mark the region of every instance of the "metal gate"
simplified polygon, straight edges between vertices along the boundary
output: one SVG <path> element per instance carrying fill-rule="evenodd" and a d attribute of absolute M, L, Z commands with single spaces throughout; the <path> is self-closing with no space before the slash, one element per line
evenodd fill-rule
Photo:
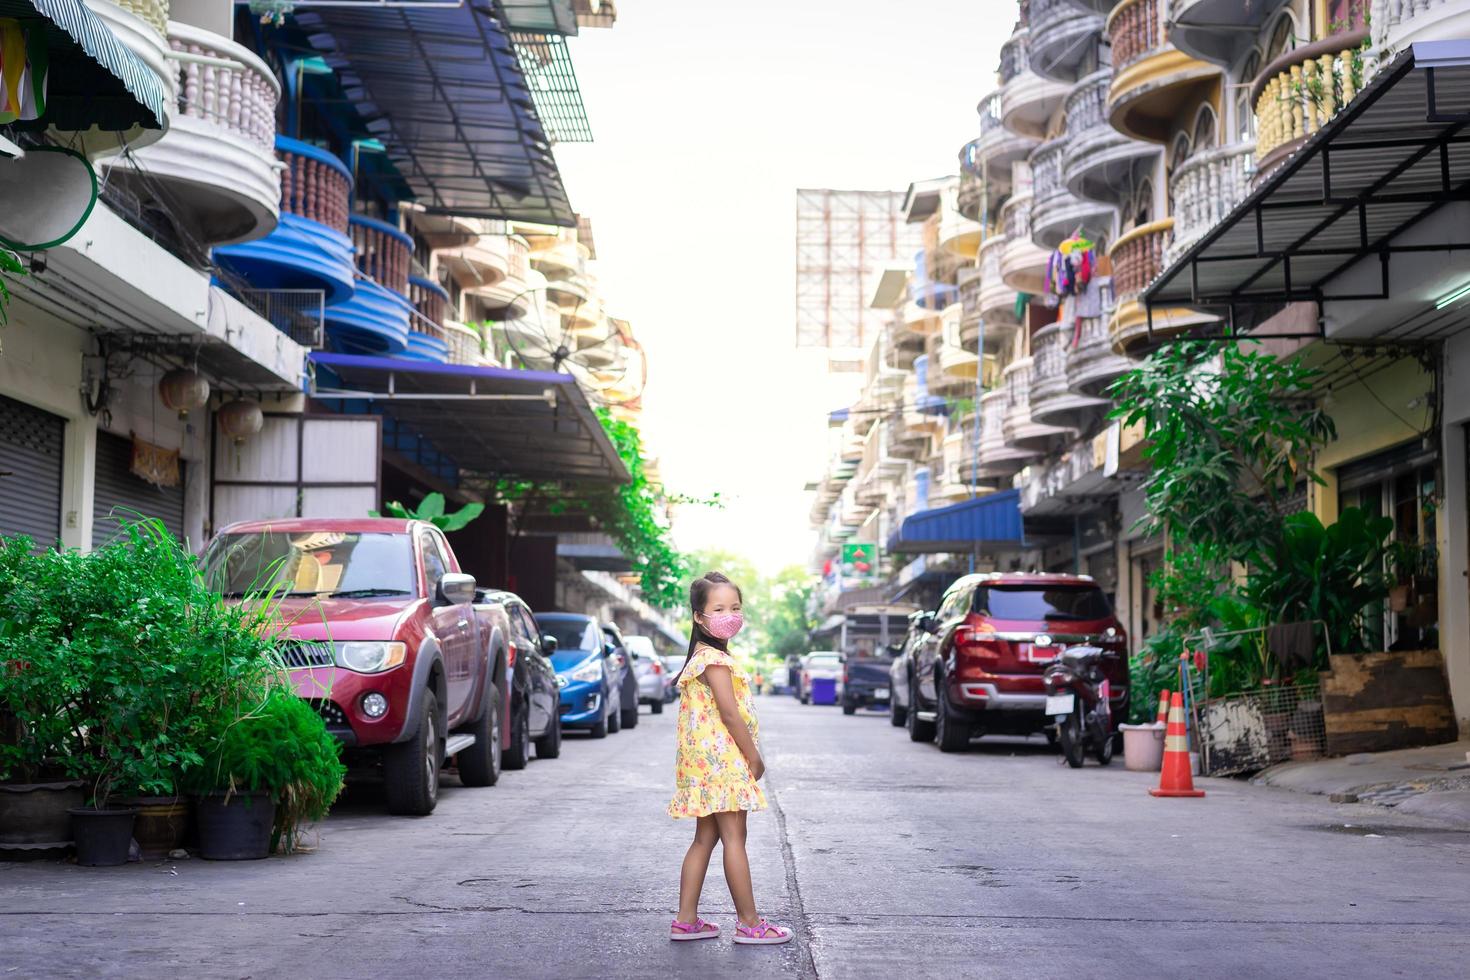
<path fill-rule="evenodd" d="M 173 487 L 159 487 L 142 480 L 131 472 L 133 446 L 129 439 L 99 430 L 97 434 L 92 546 L 101 546 L 119 534 L 123 522 L 137 520 L 140 516 L 159 519 L 169 531 L 180 539 L 184 539 L 184 477 L 186 464 L 180 461 L 180 484 Z"/>
<path fill-rule="evenodd" d="M 39 550 L 56 545 L 60 534 L 62 471 L 65 419 L 0 395 L 0 535 L 26 534 L 33 538 Z"/>

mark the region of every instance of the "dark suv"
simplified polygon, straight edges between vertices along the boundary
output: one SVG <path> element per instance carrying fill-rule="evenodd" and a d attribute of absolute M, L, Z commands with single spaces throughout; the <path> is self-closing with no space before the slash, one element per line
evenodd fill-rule
<path fill-rule="evenodd" d="M 942 751 L 962 751 L 973 736 L 991 733 L 1024 735 L 1046 730 L 1052 721 L 1044 712 L 1043 667 L 1059 653 L 1058 645 L 1087 642 L 1104 648 L 1103 670 L 1110 683 L 1114 719 L 1125 717 L 1128 677 L 1126 635 L 1102 589 L 1088 576 L 1015 573 L 995 573 L 963 576 L 948 588 L 935 615 L 921 624 L 926 635 L 910 646 L 906 723 L 912 741 L 937 741 Z"/>

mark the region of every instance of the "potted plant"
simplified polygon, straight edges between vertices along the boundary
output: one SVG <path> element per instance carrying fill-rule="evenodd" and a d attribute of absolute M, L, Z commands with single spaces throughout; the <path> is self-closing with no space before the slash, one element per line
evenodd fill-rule
<path fill-rule="evenodd" d="M 261 859 L 276 851 L 295 851 L 302 824 L 322 818 L 341 790 L 346 769 L 339 759 L 340 746 L 314 709 L 283 684 L 271 685 L 260 702 L 246 705 L 238 716 L 225 720 L 216 733 L 202 765 L 192 775 L 198 796 L 197 810 L 200 854 L 209 860 Z"/>

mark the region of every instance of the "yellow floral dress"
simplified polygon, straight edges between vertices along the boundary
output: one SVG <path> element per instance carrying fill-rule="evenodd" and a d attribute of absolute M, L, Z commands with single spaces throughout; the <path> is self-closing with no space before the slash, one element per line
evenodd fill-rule
<path fill-rule="evenodd" d="M 666 811 L 673 818 L 705 816 L 719 812 L 763 810 L 767 805 L 762 789 L 753 778 L 748 763 L 720 717 L 713 692 L 702 676 L 706 666 L 718 665 L 730 668 L 738 710 L 752 737 L 759 738 L 749 679 L 729 655 L 709 646 L 700 645 L 679 677 L 680 703 L 677 729 L 676 792 Z"/>

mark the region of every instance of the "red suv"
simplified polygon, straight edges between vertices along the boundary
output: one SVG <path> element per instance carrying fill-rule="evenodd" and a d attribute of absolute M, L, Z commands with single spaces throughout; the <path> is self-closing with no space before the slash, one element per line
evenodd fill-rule
<path fill-rule="evenodd" d="M 1023 735 L 1050 730 L 1051 719 L 1044 713 L 1043 667 L 1059 653 L 1059 644 L 1090 643 L 1106 650 L 1102 668 L 1109 681 L 1114 719 L 1125 716 L 1128 676 L 1126 635 L 1102 589 L 1088 576 L 1018 573 L 993 573 L 963 576 L 947 589 L 937 612 L 921 625 L 927 634 L 912 653 L 906 723 L 912 741 L 936 741 L 943 752 L 963 750 L 972 737 L 989 733 Z"/>

